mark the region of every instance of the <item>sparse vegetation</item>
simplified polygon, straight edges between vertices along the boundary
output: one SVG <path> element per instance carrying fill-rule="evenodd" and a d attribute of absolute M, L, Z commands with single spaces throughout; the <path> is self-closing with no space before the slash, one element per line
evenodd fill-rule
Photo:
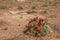
<path fill-rule="evenodd" d="M 8 30 L 8 28 L 6 27 L 2 30 Z"/>
<path fill-rule="evenodd" d="M 20 26 L 20 24 L 17 25 Z"/>
<path fill-rule="evenodd" d="M 19 11 L 20 9 L 24 9 L 23 8 L 22 6 L 18 6 Z"/>
<path fill-rule="evenodd" d="M 47 4 L 43 4 L 42 7 L 48 7 L 48 5 Z"/>
<path fill-rule="evenodd" d="M 55 13 L 54 15 L 48 16 L 51 18 L 56 18 L 57 17 Z"/>
<path fill-rule="evenodd" d="M 36 9 L 36 7 L 34 6 L 32 6 L 32 9 Z"/>
<path fill-rule="evenodd" d="M 47 14 L 47 12 L 48 11 L 44 10 L 39 13 L 41 14 Z"/>
<path fill-rule="evenodd" d="M 59 4 L 60 4 L 60 2 L 58 1 L 52 0 L 54 1 L 50 1 L 44 2 L 51 6 L 55 6 Z"/>
<path fill-rule="evenodd" d="M 57 4 L 57 2 L 55 2 L 51 5 L 54 6 L 58 5 Z"/>
<path fill-rule="evenodd" d="M 29 14 L 34 13 L 36 13 L 36 11 L 32 10 L 30 10 L 26 12 Z"/>
<path fill-rule="evenodd" d="M 20 19 L 24 18 L 22 17 L 21 15 Z"/>
<path fill-rule="evenodd" d="M 0 5 L 0 9 L 6 9 L 8 7 L 4 5 Z"/>

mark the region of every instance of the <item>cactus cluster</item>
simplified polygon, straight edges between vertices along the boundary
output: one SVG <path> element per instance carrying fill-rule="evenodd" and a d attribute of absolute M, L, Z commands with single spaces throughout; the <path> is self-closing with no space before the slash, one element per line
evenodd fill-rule
<path fill-rule="evenodd" d="M 47 35 L 51 33 L 51 29 L 48 25 L 47 27 L 48 24 L 46 20 L 46 19 L 39 17 L 41 18 L 36 17 L 32 19 L 31 19 L 24 29 L 24 33 L 27 34 L 29 34 L 35 36 L 43 36 Z"/>

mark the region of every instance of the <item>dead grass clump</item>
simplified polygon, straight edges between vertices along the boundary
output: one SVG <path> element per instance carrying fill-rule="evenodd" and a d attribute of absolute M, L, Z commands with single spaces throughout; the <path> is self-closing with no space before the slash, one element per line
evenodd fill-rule
<path fill-rule="evenodd" d="M 24 9 L 23 8 L 22 6 L 18 6 L 19 11 L 20 9 Z"/>
<path fill-rule="evenodd" d="M 32 6 L 32 9 L 36 9 L 36 7 L 34 6 Z"/>
<path fill-rule="evenodd" d="M 47 6 L 49 5 L 46 4 L 42 5 L 42 7 L 49 7 Z"/>
<path fill-rule="evenodd" d="M 47 12 L 48 11 L 44 10 L 39 13 L 41 14 L 47 14 Z"/>
<path fill-rule="evenodd" d="M 0 5 L 0 9 L 6 9 L 8 7 L 4 5 Z"/>
<path fill-rule="evenodd" d="M 29 10 L 28 12 L 27 10 L 27 14 L 30 14 L 35 13 L 37 12 L 33 10 Z"/>
<path fill-rule="evenodd" d="M 2 29 L 4 30 L 8 30 L 8 28 L 6 27 L 4 28 Z"/>

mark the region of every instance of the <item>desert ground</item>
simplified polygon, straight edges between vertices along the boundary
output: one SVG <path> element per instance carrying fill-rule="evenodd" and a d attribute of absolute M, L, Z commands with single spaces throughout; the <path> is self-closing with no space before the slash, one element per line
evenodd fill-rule
<path fill-rule="evenodd" d="M 18 0 L 0 0 L 0 40 L 60 40 L 60 0 L 20 0 L 22 1 Z M 30 36 L 31 35 L 25 35 L 23 32 L 25 26 L 29 21 L 30 19 L 36 17 L 36 16 L 41 17 L 47 18 L 48 24 L 49 22 L 49 26 L 53 29 L 53 33 L 49 36 L 47 36 L 43 38 Z"/>

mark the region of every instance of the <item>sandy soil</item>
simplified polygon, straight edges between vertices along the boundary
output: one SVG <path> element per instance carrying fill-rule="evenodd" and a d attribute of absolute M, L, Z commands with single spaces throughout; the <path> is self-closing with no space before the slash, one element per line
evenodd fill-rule
<path fill-rule="evenodd" d="M 30 9 L 32 5 L 28 3 L 18 3 L 20 4 L 25 8 L 22 10 L 18 10 L 16 6 L 15 8 L 15 4 L 13 7 L 6 9 L 0 9 L 0 40 L 60 40 L 60 6 L 52 6 L 44 7 L 40 7 L 39 3 L 40 4 L 42 3 L 36 2 L 38 3 L 33 2 L 34 5 L 35 3 L 35 7 L 37 5 L 38 6 L 36 10 L 35 8 L 36 13 L 29 14 L 25 12 L 29 11 L 27 10 L 31 10 Z M 50 26 L 53 30 L 54 31 L 50 36 L 42 37 L 44 38 L 38 37 L 33 37 L 29 35 L 25 35 L 23 32 L 25 26 L 31 18 L 36 17 L 36 16 L 46 18 L 48 19 L 48 22 Z M 42 11 L 45 10 L 48 12 L 45 14 L 41 14 L 41 9 Z M 3 2 L 2 2 L 3 4 L 5 3 Z"/>

